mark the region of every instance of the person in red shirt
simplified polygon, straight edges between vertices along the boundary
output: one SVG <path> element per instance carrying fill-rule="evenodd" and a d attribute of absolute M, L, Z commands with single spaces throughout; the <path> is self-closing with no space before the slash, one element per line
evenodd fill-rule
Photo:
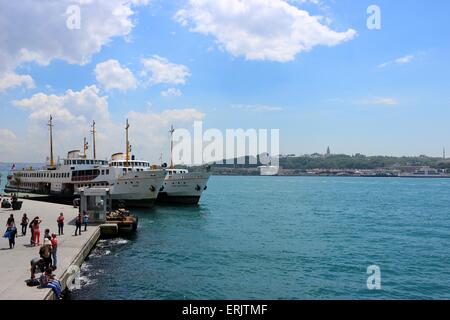
<path fill-rule="evenodd" d="M 63 228 L 64 230 L 64 217 L 63 213 L 60 213 L 59 217 L 57 218 L 58 230 L 58 235 L 64 235 Z"/>
<path fill-rule="evenodd" d="M 53 233 L 51 236 L 51 240 L 52 250 L 51 255 L 52 253 L 52 264 L 54 269 L 58 268 L 57 267 L 57 254 L 58 242 L 56 234 Z"/>

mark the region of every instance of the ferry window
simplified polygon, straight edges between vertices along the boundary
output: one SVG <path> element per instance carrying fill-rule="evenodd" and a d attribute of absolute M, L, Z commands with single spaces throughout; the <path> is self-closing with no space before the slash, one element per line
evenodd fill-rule
<path fill-rule="evenodd" d="M 109 169 L 107 169 L 106 172 L 107 175 L 109 175 Z"/>
<path fill-rule="evenodd" d="M 105 170 L 101 170 L 101 175 L 104 175 L 105 174 Z"/>

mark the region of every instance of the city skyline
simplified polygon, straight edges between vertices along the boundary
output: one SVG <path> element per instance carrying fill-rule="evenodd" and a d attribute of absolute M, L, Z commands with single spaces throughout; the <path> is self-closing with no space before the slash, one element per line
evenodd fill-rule
<path fill-rule="evenodd" d="M 84 137 L 89 137 L 91 121 L 97 122 L 99 159 L 125 150 L 124 119 L 130 119 L 130 132 L 134 153 L 139 157 L 157 162 L 162 152 L 167 159 L 169 145 L 167 132 L 172 124 L 177 128 L 191 128 L 194 121 L 202 120 L 206 128 L 229 129 L 280 129 L 280 154 L 312 154 L 330 146 L 332 153 L 405 156 L 427 155 L 441 158 L 449 147 L 450 129 L 446 119 L 450 117 L 449 71 L 450 37 L 446 15 L 450 8 L 448 1 L 437 1 L 432 7 L 424 1 L 342 1 L 282 0 L 174 1 L 169 3 L 159 0 L 105 1 L 61 1 L 56 6 L 44 0 L 38 6 L 31 1 L 16 3 L 3 1 L 0 5 L 0 19 L 5 22 L 4 36 L 0 41 L 0 162 L 25 162 L 44 161 L 48 154 L 47 117 L 52 114 L 55 121 L 55 154 L 64 157 L 68 150 L 82 149 Z M 374 4 L 380 9 L 381 29 L 368 29 L 368 8 Z M 77 24 L 77 7 L 80 19 Z"/>

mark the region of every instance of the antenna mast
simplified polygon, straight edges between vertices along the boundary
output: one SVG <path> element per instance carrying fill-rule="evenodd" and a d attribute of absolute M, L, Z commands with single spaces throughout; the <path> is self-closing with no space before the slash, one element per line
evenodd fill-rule
<path fill-rule="evenodd" d="M 173 134 L 175 130 L 173 126 L 174 125 L 171 125 L 171 129 L 169 130 L 170 136 L 170 169 L 173 169 L 173 153 L 172 155 L 173 149 Z"/>
<path fill-rule="evenodd" d="M 86 152 L 88 149 L 88 143 L 86 137 L 84 139 L 83 149 L 84 151 L 84 159 L 88 158 L 87 157 L 87 153 Z"/>
<path fill-rule="evenodd" d="M 54 167 L 54 163 L 53 148 L 53 126 L 54 126 L 52 121 L 52 117 L 51 114 L 49 120 L 48 125 L 50 133 L 50 167 Z"/>
<path fill-rule="evenodd" d="M 129 129 L 130 125 L 129 127 L 128 118 L 126 121 L 126 128 L 125 126 L 126 132 L 126 159 L 125 166 L 128 167 L 130 158 L 130 155 L 131 147 L 129 143 L 128 133 Z"/>
<path fill-rule="evenodd" d="M 91 130 L 93 142 L 93 157 L 95 161 L 96 159 L 96 143 L 95 136 L 96 132 L 95 125 L 95 121 L 93 121 L 92 126 L 92 130 Z"/>

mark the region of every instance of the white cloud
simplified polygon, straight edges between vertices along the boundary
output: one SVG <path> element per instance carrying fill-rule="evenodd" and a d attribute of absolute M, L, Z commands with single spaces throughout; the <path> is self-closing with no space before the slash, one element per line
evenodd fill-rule
<path fill-rule="evenodd" d="M 232 105 L 231 108 L 236 109 L 253 111 L 260 112 L 279 112 L 283 110 L 281 107 L 272 106 L 266 105 L 261 105 L 258 104 L 254 105 Z"/>
<path fill-rule="evenodd" d="M 234 56 L 243 56 L 249 60 L 269 60 L 283 62 L 294 60 L 298 53 L 311 50 L 315 46 L 321 45 L 334 46 L 352 39 L 356 36 L 356 31 L 352 29 L 341 32 L 335 31 L 323 23 L 321 17 L 312 16 L 306 11 L 298 8 L 282 0 L 189 0 L 187 7 L 177 12 L 174 19 L 184 26 L 189 26 L 191 31 L 214 37 L 219 46 Z"/>
<path fill-rule="evenodd" d="M 131 71 L 127 67 L 122 67 L 118 61 L 113 59 L 97 64 L 95 69 L 95 73 L 97 81 L 107 90 L 118 89 L 124 91 L 137 87 L 137 80 Z"/>
<path fill-rule="evenodd" d="M 26 62 L 36 62 L 43 65 L 48 65 L 53 59 L 60 59 L 75 64 L 84 64 L 90 61 L 92 55 L 99 52 L 103 46 L 117 36 L 127 36 L 135 25 L 131 19 L 134 13 L 132 9 L 135 5 L 145 4 L 149 1 L 107 0 L 42 0 L 38 3 L 33 0 L 22 0 L 20 1 L 0 1 L 0 25 L 2 32 L 0 39 L 0 74 L 14 71 L 16 67 Z M 67 29 L 67 20 L 69 16 L 66 11 L 70 4 L 80 6 L 81 20 L 80 29 Z"/>
<path fill-rule="evenodd" d="M 44 120 L 48 118 L 51 113 L 58 121 L 71 122 L 86 122 L 93 118 L 105 119 L 108 115 L 108 106 L 107 97 L 103 97 L 99 95 L 99 89 L 94 85 L 85 88 L 80 91 L 67 90 L 64 95 L 48 95 L 44 93 L 38 93 L 27 99 L 15 100 L 11 103 L 17 107 L 30 111 L 30 118 L 38 120 Z"/>
<path fill-rule="evenodd" d="M 163 83 L 168 84 L 185 84 L 187 79 L 190 75 L 190 71 L 185 65 L 177 64 L 171 62 L 167 59 L 158 55 L 154 55 L 150 58 L 146 58 L 141 60 L 143 67 L 141 74 L 146 80 L 149 85 L 154 85 Z"/>
<path fill-rule="evenodd" d="M 120 121 L 113 120 L 109 112 L 108 97 L 101 95 L 99 89 L 93 84 L 79 91 L 68 90 L 64 93 L 59 95 L 51 95 L 43 93 L 37 93 L 29 98 L 13 101 L 13 105 L 25 111 L 28 115 L 26 126 L 26 130 L 16 135 L 6 129 L 0 129 L 0 150 L 6 151 L 0 153 L 0 161 L 29 162 L 43 162 L 48 155 L 48 129 L 47 124 L 48 118 L 52 113 L 54 121 L 54 141 L 55 155 L 64 157 L 69 150 L 81 149 L 83 138 L 87 137 L 90 142 L 90 125 L 93 119 L 97 124 L 97 154 L 99 158 L 106 159 L 116 152 L 125 151 L 125 117 Z M 155 111 L 151 108 L 145 112 L 138 112 L 132 111 L 127 114 L 131 126 L 130 136 L 133 152 L 137 157 L 159 163 L 158 158 L 162 151 L 167 159 L 167 151 L 169 147 L 168 132 L 170 125 L 174 124 L 177 128 L 192 128 L 193 121 L 203 119 L 205 114 L 195 108 L 186 108 Z M 88 150 L 90 155 L 92 150 Z"/>
<path fill-rule="evenodd" d="M 390 65 L 402 65 L 407 64 L 411 62 L 415 59 L 415 55 L 407 55 L 381 64 L 377 67 L 381 68 L 384 68 Z"/>
<path fill-rule="evenodd" d="M 24 86 L 29 89 L 35 87 L 34 81 L 30 75 L 20 75 L 15 73 L 9 72 L 8 73 L 0 74 L 0 92 L 5 90 L 10 89 L 15 87 Z"/>
<path fill-rule="evenodd" d="M 17 138 L 15 134 L 11 130 L 4 128 L 0 128 L 0 140 L 12 140 Z"/>
<path fill-rule="evenodd" d="M 164 97 L 173 97 L 173 96 L 177 97 L 182 95 L 182 91 L 176 88 L 169 88 L 169 89 L 162 91 L 161 94 Z"/>
<path fill-rule="evenodd" d="M 359 103 L 367 105 L 377 105 L 394 106 L 399 104 L 399 102 L 396 98 L 390 97 L 380 97 L 382 98 L 378 98 L 365 100 L 360 101 Z"/>

